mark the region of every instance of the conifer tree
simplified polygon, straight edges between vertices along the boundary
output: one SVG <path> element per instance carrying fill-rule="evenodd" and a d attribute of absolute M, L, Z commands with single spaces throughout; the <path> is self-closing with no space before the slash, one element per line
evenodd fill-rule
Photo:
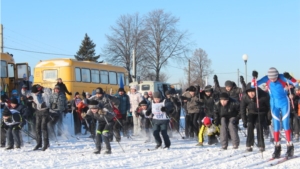
<path fill-rule="evenodd" d="M 85 34 L 85 36 L 78 51 L 74 57 L 79 61 L 92 61 L 97 62 L 97 61 L 100 57 L 100 55 L 97 55 L 96 57 L 95 50 L 96 44 L 93 43 L 93 42 L 87 34 Z"/>

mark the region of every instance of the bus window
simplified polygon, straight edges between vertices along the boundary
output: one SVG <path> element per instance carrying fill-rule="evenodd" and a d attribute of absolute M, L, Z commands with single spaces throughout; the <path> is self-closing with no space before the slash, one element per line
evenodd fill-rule
<path fill-rule="evenodd" d="M 117 73 L 117 80 L 119 85 L 120 83 L 120 77 L 122 77 L 123 84 L 125 85 L 125 83 L 124 76 L 125 78 L 124 73 Z"/>
<path fill-rule="evenodd" d="M 91 82 L 90 77 L 90 70 L 88 69 L 83 69 L 85 68 L 81 69 L 82 81 L 83 82 Z"/>
<path fill-rule="evenodd" d="M 108 84 L 108 72 L 106 71 L 101 70 L 100 73 L 100 75 L 101 83 L 106 84 Z"/>
<path fill-rule="evenodd" d="M 14 78 L 15 74 L 14 76 L 14 64 L 8 64 L 8 74 L 9 78 Z"/>
<path fill-rule="evenodd" d="M 80 68 L 75 68 L 75 78 L 77 82 L 80 82 L 81 80 L 81 72 Z"/>
<path fill-rule="evenodd" d="M 99 70 L 92 69 L 91 71 L 91 75 L 92 79 L 91 79 L 93 83 L 99 83 L 100 82 L 99 78 L 100 78 L 99 74 Z"/>
<path fill-rule="evenodd" d="M 117 77 L 116 72 L 109 72 L 109 84 L 117 84 Z"/>
<path fill-rule="evenodd" d="M 7 62 L 5 61 L 1 61 L 1 78 L 6 78 L 7 76 Z"/>
<path fill-rule="evenodd" d="M 24 76 L 28 77 L 27 72 L 28 69 L 26 64 L 17 64 L 17 78 L 20 79 L 24 78 Z"/>
<path fill-rule="evenodd" d="M 43 80 L 57 81 L 55 80 L 58 78 L 57 75 L 57 70 L 44 70 L 43 73 Z"/>
<path fill-rule="evenodd" d="M 150 90 L 150 85 L 141 85 L 141 89 L 142 91 L 146 91 Z"/>

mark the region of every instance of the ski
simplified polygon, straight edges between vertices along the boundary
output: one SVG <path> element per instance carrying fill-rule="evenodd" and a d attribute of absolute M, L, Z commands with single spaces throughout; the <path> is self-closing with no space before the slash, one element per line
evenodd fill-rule
<path fill-rule="evenodd" d="M 275 162 L 270 164 L 270 166 L 274 166 L 282 163 L 287 161 L 298 157 L 299 156 L 294 156 L 292 157 L 284 157 L 279 160 Z"/>
<path fill-rule="evenodd" d="M 250 168 L 266 163 L 268 163 L 278 158 L 269 158 L 271 159 L 265 160 L 257 163 L 251 164 L 253 165 L 246 166 L 246 168 Z"/>

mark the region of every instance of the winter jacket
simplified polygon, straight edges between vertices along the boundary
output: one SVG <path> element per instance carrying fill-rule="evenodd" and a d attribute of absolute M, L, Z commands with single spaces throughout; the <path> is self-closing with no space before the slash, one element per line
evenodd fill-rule
<path fill-rule="evenodd" d="M 251 99 L 246 92 L 245 96 L 244 94 L 240 103 L 240 111 L 243 122 L 244 123 L 248 122 L 247 121 L 247 113 L 250 114 L 263 114 L 267 115 L 270 109 L 270 99 L 269 94 L 263 91 L 262 89 L 258 88 L 258 93 L 259 109 L 257 109 L 256 96 L 252 99 Z M 250 89 L 252 87 L 249 85 L 247 85 L 246 90 Z"/>
<path fill-rule="evenodd" d="M 104 93 L 101 97 L 97 97 L 96 95 L 89 98 L 87 99 L 90 100 L 97 100 L 99 103 L 99 107 L 108 109 L 110 113 L 111 112 L 113 111 L 112 104 L 111 106 L 112 102 L 118 102 L 118 99 L 115 97 L 105 94 Z"/>
<path fill-rule="evenodd" d="M 152 102 L 151 105 L 151 114 L 149 109 L 149 111 L 146 111 L 146 116 L 149 117 L 153 116 L 153 119 L 158 120 L 168 120 L 169 118 L 169 114 L 167 114 L 165 106 L 165 101 L 158 103 L 156 103 Z"/>
<path fill-rule="evenodd" d="M 37 95 L 32 93 L 31 95 L 33 99 L 34 104 L 35 102 L 34 106 L 35 104 L 34 108 L 37 110 L 44 110 L 49 108 L 49 103 L 46 103 L 45 100 L 47 99 L 45 99 L 43 94 L 39 92 Z"/>
<path fill-rule="evenodd" d="M 130 104 L 129 97 L 128 95 L 124 93 L 123 95 L 119 95 L 118 93 L 114 95 L 119 101 L 119 105 L 118 108 L 121 114 L 125 114 L 130 111 Z"/>
<path fill-rule="evenodd" d="M 204 142 L 204 137 L 205 135 L 209 136 L 216 135 L 220 135 L 220 128 L 217 126 L 213 124 L 212 123 L 210 127 L 208 127 L 204 125 L 201 126 L 198 137 L 199 138 L 199 142 L 202 143 Z"/>
<path fill-rule="evenodd" d="M 14 110 L 18 111 L 23 118 L 28 118 L 26 117 L 30 114 L 28 114 L 28 109 L 24 106 L 20 104 L 16 104 L 18 105 L 14 108 L 10 109 L 11 111 Z"/>
<path fill-rule="evenodd" d="M 97 113 L 94 114 L 91 110 L 88 110 L 87 115 L 86 113 L 86 118 L 92 118 L 96 120 L 101 124 L 107 124 L 107 122 L 109 126 L 110 125 L 113 123 L 114 116 L 115 115 L 110 112 L 102 110 L 104 109 L 99 109 Z"/>
<path fill-rule="evenodd" d="M 240 101 L 240 96 L 241 96 L 243 92 L 241 88 L 237 87 L 235 83 L 233 81 L 233 85 L 230 91 L 227 91 L 225 87 L 216 86 L 215 88 L 215 92 L 218 92 L 219 94 L 224 92 L 228 94 L 229 96 L 237 101 Z"/>
<path fill-rule="evenodd" d="M 143 99 L 141 94 L 137 92 L 135 93 L 131 93 L 129 94 L 130 102 L 130 112 L 134 112 L 137 108 L 139 105 L 139 104 Z"/>
<path fill-rule="evenodd" d="M 240 107 L 240 106 L 239 102 L 234 99 L 230 98 L 229 99 L 226 105 L 224 106 L 221 105 L 220 101 L 216 102 L 214 108 L 214 114 L 215 120 L 217 125 L 220 124 L 220 121 L 222 117 L 228 118 L 235 117 L 236 117 L 237 121 L 240 117 L 239 113 Z"/>
<path fill-rule="evenodd" d="M 68 91 L 68 90 L 65 84 L 63 83 L 64 82 L 60 83 L 55 84 L 60 87 L 60 92 L 65 95 L 66 92 L 68 95 L 72 95 L 72 93 Z"/>
<path fill-rule="evenodd" d="M 179 107 L 177 99 L 173 97 L 169 97 L 171 98 L 166 98 L 164 102 L 165 102 L 165 106 L 167 114 L 170 114 L 173 118 L 179 111 Z"/>
<path fill-rule="evenodd" d="M 50 97 L 50 108 L 56 111 L 63 111 L 68 109 L 67 103 L 67 99 L 65 95 L 61 93 L 53 93 Z M 54 109 L 55 105 L 57 105 L 56 108 L 55 107 Z"/>
<path fill-rule="evenodd" d="M 183 94 L 182 100 L 187 100 L 187 110 L 189 114 L 195 113 L 199 113 L 200 111 L 201 105 L 203 104 L 203 100 L 198 97 L 197 95 L 193 96 L 191 96 L 189 92 L 187 92 Z"/>
<path fill-rule="evenodd" d="M 219 94 L 215 92 L 212 92 L 210 96 L 207 96 L 205 93 L 205 91 L 202 91 L 200 94 L 200 95 L 203 100 L 204 105 L 204 109 L 206 116 L 208 116 L 212 118 L 214 115 L 214 108 L 215 102 L 219 101 Z"/>
<path fill-rule="evenodd" d="M 22 122 L 22 118 L 20 114 L 17 110 L 10 110 L 12 114 L 13 115 L 9 116 L 11 117 L 6 120 L 3 119 L 4 127 L 5 128 L 9 127 L 12 128 L 19 127 L 19 129 L 21 128 L 20 123 Z"/>

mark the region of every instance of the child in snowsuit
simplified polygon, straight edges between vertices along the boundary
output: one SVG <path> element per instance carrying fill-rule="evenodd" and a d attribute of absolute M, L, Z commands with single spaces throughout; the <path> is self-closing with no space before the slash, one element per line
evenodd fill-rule
<path fill-rule="evenodd" d="M 198 136 L 199 140 L 199 143 L 195 146 L 203 146 L 204 138 L 205 135 L 207 135 L 208 139 L 208 145 L 210 145 L 218 143 L 217 137 L 220 135 L 220 131 L 219 127 L 212 123 L 212 119 L 209 117 L 207 116 L 203 118 L 202 122 L 203 124 L 201 128 Z"/>

